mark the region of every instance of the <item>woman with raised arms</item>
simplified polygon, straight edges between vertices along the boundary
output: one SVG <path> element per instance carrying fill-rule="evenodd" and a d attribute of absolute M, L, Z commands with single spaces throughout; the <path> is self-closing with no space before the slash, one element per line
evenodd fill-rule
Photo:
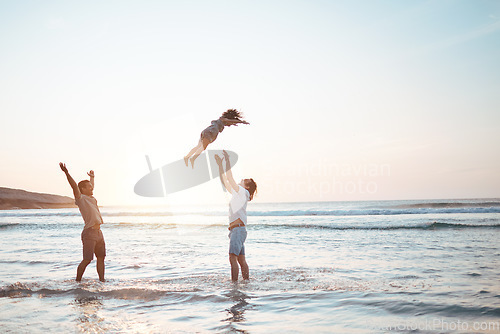
<path fill-rule="evenodd" d="M 224 186 L 232 195 L 229 205 L 229 236 L 230 240 L 229 253 L 229 260 L 231 267 L 231 277 L 233 282 L 238 281 L 239 271 L 239 265 L 241 269 L 243 280 L 249 280 L 249 268 L 245 258 L 245 249 L 244 245 L 247 235 L 246 224 L 247 226 L 247 216 L 246 212 L 247 202 L 252 200 L 257 189 L 257 185 L 253 179 L 242 179 L 238 185 L 232 176 L 231 165 L 228 153 L 224 150 L 224 157 L 214 156 L 219 167 L 220 178 Z M 226 163 L 226 169 L 224 172 L 223 159 Z"/>

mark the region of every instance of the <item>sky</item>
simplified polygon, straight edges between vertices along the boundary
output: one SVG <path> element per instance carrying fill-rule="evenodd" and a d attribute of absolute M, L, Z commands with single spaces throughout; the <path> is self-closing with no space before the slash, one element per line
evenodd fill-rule
<path fill-rule="evenodd" d="M 486 198 L 500 197 L 500 2 L 494 0 L 390 1 L 375 0 L 357 1 L 149 1 L 0 1 L 0 186 L 70 196 L 71 190 L 57 164 L 63 161 L 77 181 L 87 178 L 87 171 L 94 169 L 96 176 L 95 196 L 101 205 L 188 205 L 225 202 L 227 197 L 217 179 L 163 198 L 145 198 L 134 194 L 134 184 L 149 172 L 146 155 L 155 169 L 180 159 L 197 143 L 201 131 L 228 108 L 241 109 L 250 125 L 226 128 L 207 149 L 227 149 L 237 153 L 238 161 L 232 170 L 236 180 L 252 177 L 258 184 L 257 202 Z"/>

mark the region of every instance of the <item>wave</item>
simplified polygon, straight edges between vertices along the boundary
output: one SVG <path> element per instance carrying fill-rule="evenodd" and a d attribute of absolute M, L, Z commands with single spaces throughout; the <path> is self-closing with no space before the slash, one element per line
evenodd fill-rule
<path fill-rule="evenodd" d="M 449 201 L 405 202 L 401 203 L 396 201 L 366 202 L 352 202 L 338 203 L 332 202 L 302 203 L 290 204 L 292 203 L 257 204 L 248 209 L 248 215 L 258 217 L 303 217 L 318 216 L 348 217 L 355 216 L 389 216 L 412 215 L 459 214 L 477 214 L 500 213 L 500 201 L 493 200 L 485 201 L 465 201 Z M 114 217 L 118 218 L 129 217 L 139 218 L 143 217 L 154 218 L 189 216 L 222 217 L 227 216 L 227 210 L 219 207 L 215 208 L 206 208 L 200 211 L 199 208 L 192 211 L 170 211 L 159 208 L 149 211 L 144 209 L 120 208 L 109 208 L 103 207 L 101 212 L 106 222 L 106 217 Z M 0 218 L 19 218 L 76 217 L 82 217 L 78 209 L 49 209 L 45 210 L 20 210 L 0 212 Z M 0 228 L 9 227 L 0 224 Z"/>
<path fill-rule="evenodd" d="M 17 217 L 21 218 L 36 217 L 51 217 L 55 216 L 66 217 L 80 217 L 81 215 L 80 211 L 68 212 L 53 212 L 55 211 L 39 212 L 40 211 L 34 212 L 15 210 L 17 211 L 0 212 L 0 217 Z M 175 214 L 171 212 L 159 212 L 155 211 L 147 212 L 142 211 L 136 212 L 132 211 L 114 212 L 107 212 L 101 209 L 101 215 L 105 217 L 113 217 L 134 216 L 159 217 L 172 216 Z"/>
<path fill-rule="evenodd" d="M 397 205 L 391 207 L 396 208 L 408 209 L 417 208 L 483 208 L 496 207 L 500 207 L 500 202 L 491 201 L 487 202 L 434 202 L 418 203 Z"/>
<path fill-rule="evenodd" d="M 431 222 L 412 225 L 390 225 L 386 226 L 364 225 L 335 225 L 313 224 L 262 224 L 252 224 L 251 227 L 264 227 L 297 228 L 324 229 L 331 230 L 428 230 L 449 229 L 453 229 L 494 228 L 492 229 L 500 228 L 500 224 L 478 225 L 468 224 L 450 223 Z"/>
<path fill-rule="evenodd" d="M 430 201 L 402 203 L 395 201 L 365 202 L 349 202 L 341 203 L 329 202 L 258 204 L 248 209 L 248 216 L 267 217 L 324 216 L 383 216 L 406 215 L 453 214 L 471 214 L 500 213 L 500 201 L 493 200 L 485 201 L 446 201 L 436 202 Z M 121 208 L 119 209 L 102 207 L 101 212 L 104 217 L 160 217 L 183 216 L 203 216 L 214 217 L 227 216 L 227 210 L 219 208 L 207 208 L 203 210 L 185 211 L 169 211 L 158 209 L 149 211 L 142 209 Z M 81 217 L 80 212 L 76 209 L 64 209 L 60 210 L 49 209 L 45 210 L 20 210 L 0 212 L 0 218 L 5 217 L 25 218 L 36 217 Z"/>
<path fill-rule="evenodd" d="M 464 305 L 448 304 L 432 303 L 416 301 L 396 300 L 365 300 L 347 299 L 342 302 L 342 305 L 351 305 L 368 306 L 380 308 L 390 313 L 397 315 L 419 314 L 422 315 L 437 315 L 447 317 L 454 317 L 465 316 L 470 317 L 474 315 L 485 317 L 496 317 L 500 316 L 500 308 L 497 307 Z"/>
<path fill-rule="evenodd" d="M 107 298 L 130 300 L 136 300 L 140 299 L 149 301 L 163 298 L 172 299 L 179 301 L 200 301 L 209 300 L 213 301 L 221 297 L 210 295 L 204 295 L 196 293 L 198 289 L 163 290 L 159 289 L 137 288 L 135 287 L 121 288 L 101 291 L 90 288 L 85 288 L 81 287 L 65 289 L 37 288 L 34 286 L 30 287 L 29 285 L 17 283 L 0 289 L 0 298 L 5 297 L 11 298 L 30 297 L 34 296 L 43 297 L 74 296 L 77 300 L 85 300 Z"/>
<path fill-rule="evenodd" d="M 455 229 L 496 229 L 500 228 L 500 218 L 494 219 L 477 220 L 472 224 L 453 222 L 411 222 L 407 223 L 399 222 L 343 222 L 323 220 L 317 222 L 305 220 L 303 223 L 290 223 L 276 220 L 269 222 L 256 220 L 249 223 L 248 228 L 252 230 L 267 229 L 313 229 L 336 230 L 432 230 Z M 204 224 L 187 223 L 187 224 L 148 222 L 133 223 L 125 222 L 112 222 L 103 224 L 105 229 L 116 228 L 121 229 L 136 226 L 147 230 L 185 228 L 189 227 L 198 229 L 227 228 L 227 222 Z M 0 229 L 9 225 L 18 228 L 27 228 L 61 229 L 61 225 L 55 224 L 44 225 L 35 223 L 16 223 L 14 224 L 0 225 Z M 69 226 L 80 231 L 83 226 L 71 224 L 64 224 L 65 228 Z"/>
<path fill-rule="evenodd" d="M 500 207 L 468 208 L 443 208 L 439 209 L 427 208 L 403 209 L 364 209 L 342 210 L 294 210 L 272 211 L 252 211 L 248 212 L 248 216 L 371 216 L 394 215 L 404 215 L 427 214 L 445 214 L 468 213 L 500 213 Z"/>
<path fill-rule="evenodd" d="M 260 297 L 259 303 L 269 303 L 274 304 L 283 300 L 310 301 L 323 299 L 328 300 L 328 304 L 337 303 L 341 306 L 356 306 L 380 309 L 398 315 L 430 314 L 450 317 L 463 316 L 500 317 L 500 307 L 491 305 L 453 304 L 452 300 L 441 302 L 418 301 L 413 298 L 409 300 L 405 297 L 423 293 L 420 288 L 412 289 L 425 283 L 419 276 L 409 275 L 386 280 L 382 279 L 368 280 L 357 277 L 347 277 L 339 269 L 327 268 L 317 268 L 313 270 L 309 268 L 293 267 L 268 270 L 254 271 L 252 282 L 258 283 L 243 283 L 242 289 L 232 286 L 228 279 L 223 279 L 222 275 L 183 277 L 162 280 L 148 279 L 128 282 L 127 286 L 122 286 L 125 282 L 111 280 L 104 284 L 97 282 L 73 283 L 63 282 L 64 288 L 54 288 L 54 281 L 49 287 L 39 283 L 17 283 L 0 288 L 0 298 L 23 298 L 36 297 L 40 298 L 61 297 L 69 297 L 77 304 L 86 304 L 108 299 L 148 301 L 161 300 L 168 304 L 206 302 L 212 304 L 238 300 L 242 301 Z M 366 297 L 360 298 L 361 292 Z M 395 285 L 394 279 L 400 281 Z"/>

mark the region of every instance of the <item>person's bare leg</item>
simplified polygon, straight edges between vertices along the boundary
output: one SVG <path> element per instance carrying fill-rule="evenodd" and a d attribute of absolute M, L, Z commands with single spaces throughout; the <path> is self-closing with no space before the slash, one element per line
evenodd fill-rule
<path fill-rule="evenodd" d="M 77 269 L 77 273 L 76 280 L 78 282 L 80 282 L 84 273 L 86 268 L 91 261 L 92 260 L 84 260 L 86 259 L 82 260 Z"/>
<path fill-rule="evenodd" d="M 97 257 L 97 271 L 99 276 L 99 280 L 103 282 L 105 281 L 104 277 L 105 273 L 105 270 L 104 257 L 100 258 L 101 257 Z"/>
<path fill-rule="evenodd" d="M 206 148 L 208 146 L 209 142 L 205 140 L 206 141 L 204 141 L 200 139 L 200 146 L 193 156 L 190 160 L 191 160 L 192 168 L 194 168 L 194 162 L 198 157 Z"/>
<path fill-rule="evenodd" d="M 248 280 L 249 278 L 249 268 L 245 258 L 245 255 L 239 255 L 237 258 L 239 265 L 240 263 L 241 268 L 242 276 L 244 280 Z"/>
<path fill-rule="evenodd" d="M 229 254 L 229 260 L 231 267 L 231 278 L 233 282 L 239 281 L 238 280 L 239 271 L 238 260 L 238 256 L 234 254 Z"/>
<path fill-rule="evenodd" d="M 188 165 L 189 157 L 190 157 L 196 152 L 200 149 L 199 148 L 203 146 L 202 144 L 202 140 L 200 139 L 198 143 L 184 158 L 184 160 L 187 167 Z"/>

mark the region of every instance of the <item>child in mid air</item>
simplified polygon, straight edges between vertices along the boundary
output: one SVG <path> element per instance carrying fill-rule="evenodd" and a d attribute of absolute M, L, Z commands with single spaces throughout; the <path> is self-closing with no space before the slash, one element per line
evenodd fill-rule
<path fill-rule="evenodd" d="M 203 152 L 210 143 L 214 142 L 217 137 L 219 132 L 222 132 L 225 126 L 228 126 L 240 124 L 250 124 L 243 120 L 242 121 L 243 116 L 238 110 L 234 109 L 230 109 L 224 112 L 220 118 L 211 122 L 211 125 L 202 131 L 198 144 L 183 158 L 187 167 L 189 159 L 194 169 L 194 162 L 199 155 Z"/>

